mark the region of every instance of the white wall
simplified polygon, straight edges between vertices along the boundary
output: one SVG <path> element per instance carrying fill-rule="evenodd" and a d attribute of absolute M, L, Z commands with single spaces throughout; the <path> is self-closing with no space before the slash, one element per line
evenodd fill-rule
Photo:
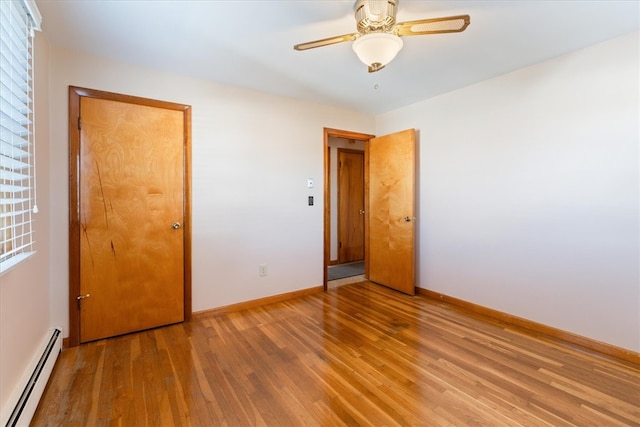
<path fill-rule="evenodd" d="M 382 115 L 376 118 L 376 134 L 380 135 L 412 127 L 419 131 L 419 286 L 628 349 L 640 352 L 639 201 L 639 35 L 635 33 Z"/>
<path fill-rule="evenodd" d="M 34 215 L 35 255 L 24 261 L 0 277 L 0 406 L 4 415 L 10 405 L 15 404 L 15 393 L 17 386 L 21 387 L 23 378 L 30 373 L 31 368 L 30 364 L 34 356 L 40 356 L 42 340 L 48 337 L 50 330 L 49 264 L 51 243 L 50 236 L 49 214 L 51 207 L 49 196 L 49 152 L 48 129 L 49 114 L 48 105 L 48 44 L 39 32 L 35 41 L 34 87 L 38 94 L 35 99 L 35 121 L 38 205 L 39 213 Z"/>
<path fill-rule="evenodd" d="M 68 86 L 72 85 L 192 105 L 192 149 L 193 311 L 199 311 L 259 298 L 322 285 L 323 265 L 323 126 L 368 133 L 374 129 L 374 117 L 348 111 L 151 70 L 59 49 L 51 48 L 51 119 L 52 163 L 51 178 L 52 194 L 56 202 L 52 216 L 53 236 L 57 249 L 52 255 L 53 320 L 65 327 L 64 335 L 68 335 L 68 147 Z M 268 276 L 259 278 L 258 267 L 262 263 L 268 264 Z M 308 195 L 315 196 L 315 207 L 306 206 Z M 307 189 L 307 178 L 314 178 L 315 189 Z"/>

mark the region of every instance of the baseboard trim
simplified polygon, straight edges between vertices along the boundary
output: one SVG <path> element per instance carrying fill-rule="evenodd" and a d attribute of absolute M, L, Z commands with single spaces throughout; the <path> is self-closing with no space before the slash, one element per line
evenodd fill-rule
<path fill-rule="evenodd" d="M 635 364 L 640 364 L 640 354 L 633 351 L 602 342 L 573 333 L 539 323 L 480 305 L 443 294 L 426 289 L 417 287 L 416 292 L 420 295 L 430 299 L 445 303 L 471 313 L 487 317 L 503 322 L 520 327 L 533 332 L 546 335 L 580 347 Z"/>
<path fill-rule="evenodd" d="M 309 288 L 300 290 L 253 300 L 216 308 L 195 312 L 192 313 L 192 319 L 199 319 L 229 313 L 273 303 L 289 300 L 294 298 L 313 294 L 323 292 L 323 286 Z"/>
<path fill-rule="evenodd" d="M 284 301 L 298 297 L 323 292 L 324 290 L 323 286 L 314 287 L 277 295 L 239 303 L 221 307 L 196 312 L 192 312 L 192 320 L 233 312 L 273 303 Z M 69 348 L 69 338 L 65 337 L 62 342 L 63 348 Z"/>

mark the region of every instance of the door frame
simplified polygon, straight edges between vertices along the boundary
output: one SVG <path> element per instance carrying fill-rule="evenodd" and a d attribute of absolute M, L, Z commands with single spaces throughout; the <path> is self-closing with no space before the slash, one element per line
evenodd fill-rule
<path fill-rule="evenodd" d="M 368 140 L 375 137 L 375 135 L 330 128 L 323 128 L 324 176 L 324 244 L 323 267 L 323 288 L 326 292 L 328 288 L 328 268 L 330 261 L 330 214 L 331 210 L 330 195 L 330 157 L 329 138 L 333 137 L 356 140 L 365 142 L 365 147 L 364 151 L 365 155 L 365 210 L 367 209 L 368 197 L 368 186 L 366 172 L 367 166 Z M 368 222 L 365 215 L 365 274 L 366 276 L 368 244 L 368 231 L 367 226 Z"/>
<path fill-rule="evenodd" d="M 191 106 L 169 102 L 73 86 L 69 86 L 69 114 L 68 118 L 69 144 L 69 293 L 68 297 L 69 311 L 69 331 L 68 346 L 76 346 L 80 344 L 80 312 L 77 301 L 77 297 L 80 293 L 80 239 L 79 196 L 80 178 L 79 174 L 80 136 L 80 98 L 85 97 L 122 102 L 172 110 L 183 112 L 184 174 L 183 204 L 184 220 L 183 232 L 184 264 L 184 321 L 191 320 L 192 305 L 191 242 Z"/>

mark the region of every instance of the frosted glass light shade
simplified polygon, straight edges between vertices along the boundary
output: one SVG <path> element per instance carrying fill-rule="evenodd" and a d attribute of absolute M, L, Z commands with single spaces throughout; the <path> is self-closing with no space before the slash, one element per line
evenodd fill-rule
<path fill-rule="evenodd" d="M 352 47 L 354 51 L 362 62 L 370 67 L 374 64 L 379 64 L 379 66 L 384 66 L 394 59 L 397 54 L 403 47 L 403 42 L 400 37 L 392 34 L 384 33 L 370 33 L 360 37 L 353 42 Z"/>

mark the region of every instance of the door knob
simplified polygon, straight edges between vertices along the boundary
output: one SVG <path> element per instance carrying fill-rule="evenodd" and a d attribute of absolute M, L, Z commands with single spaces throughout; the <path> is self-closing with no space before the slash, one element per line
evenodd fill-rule
<path fill-rule="evenodd" d="M 179 222 L 176 222 L 172 223 L 172 228 L 178 230 L 176 229 L 180 229 L 181 225 Z"/>
<path fill-rule="evenodd" d="M 404 221 L 406 222 L 410 222 L 415 221 L 415 217 L 411 217 L 408 216 L 404 217 Z"/>

